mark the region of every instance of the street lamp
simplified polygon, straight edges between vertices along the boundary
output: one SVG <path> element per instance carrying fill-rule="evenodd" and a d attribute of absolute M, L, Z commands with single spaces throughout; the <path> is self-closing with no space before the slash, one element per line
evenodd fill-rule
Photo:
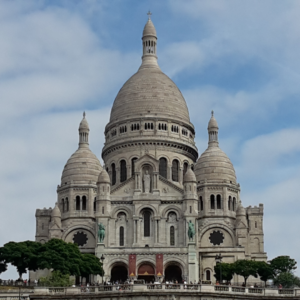
<path fill-rule="evenodd" d="M 22 293 L 20 293 L 22 285 L 23 285 L 23 280 L 19 278 L 20 279 L 16 280 L 19 290 L 19 300 L 21 300 L 21 295 L 20 294 Z"/>
<path fill-rule="evenodd" d="M 217 254 L 215 258 L 216 262 L 216 263 L 220 263 L 220 285 L 222 282 L 222 267 L 221 262 L 222 264 L 222 258 L 224 257 L 221 256 L 221 252 L 218 256 Z"/>
<path fill-rule="evenodd" d="M 105 259 L 104 255 L 102 254 L 101 258 L 100 259 L 102 262 L 102 285 L 104 283 L 103 280 L 104 271 L 103 267 L 103 263 Z"/>

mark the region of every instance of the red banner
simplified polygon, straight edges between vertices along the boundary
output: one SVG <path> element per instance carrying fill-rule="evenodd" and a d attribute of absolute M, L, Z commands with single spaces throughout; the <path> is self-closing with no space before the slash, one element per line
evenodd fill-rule
<path fill-rule="evenodd" d="M 157 254 L 156 257 L 156 275 L 159 276 L 163 276 L 163 254 Z"/>
<path fill-rule="evenodd" d="M 130 254 L 129 257 L 129 276 L 131 277 L 136 276 L 136 254 Z"/>

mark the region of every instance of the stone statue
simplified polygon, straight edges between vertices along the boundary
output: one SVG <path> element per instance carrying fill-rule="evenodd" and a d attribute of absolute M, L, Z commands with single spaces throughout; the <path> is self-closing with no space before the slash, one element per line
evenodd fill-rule
<path fill-rule="evenodd" d="M 191 220 L 188 222 L 188 233 L 189 241 L 193 241 L 193 238 L 195 234 L 195 230 L 194 225 Z"/>
<path fill-rule="evenodd" d="M 150 174 L 148 174 L 148 170 L 146 170 L 144 176 L 143 175 L 144 187 L 144 191 L 145 193 L 149 193 L 150 191 Z"/>
<path fill-rule="evenodd" d="M 105 236 L 105 228 L 103 224 L 101 223 L 99 223 L 98 226 L 99 230 L 98 228 L 98 234 L 99 242 L 102 243 L 103 243 Z"/>

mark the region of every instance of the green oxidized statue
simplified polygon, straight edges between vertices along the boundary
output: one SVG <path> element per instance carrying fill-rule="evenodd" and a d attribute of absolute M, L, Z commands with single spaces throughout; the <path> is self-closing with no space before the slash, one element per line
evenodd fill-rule
<path fill-rule="evenodd" d="M 194 225 L 191 220 L 188 222 L 188 233 L 189 241 L 193 241 L 193 238 L 195 234 L 195 230 Z"/>
<path fill-rule="evenodd" d="M 99 230 L 98 228 L 98 233 L 99 243 L 103 243 L 105 236 L 105 228 L 103 224 L 101 223 L 99 223 L 98 226 Z"/>

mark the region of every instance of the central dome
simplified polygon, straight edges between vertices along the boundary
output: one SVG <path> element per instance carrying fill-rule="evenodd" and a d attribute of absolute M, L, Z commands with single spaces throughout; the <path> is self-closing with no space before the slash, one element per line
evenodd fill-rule
<path fill-rule="evenodd" d="M 143 52 L 142 63 L 139 69 L 123 86 L 116 97 L 111 111 L 110 122 L 112 123 L 134 118 L 139 118 L 143 116 L 148 115 L 177 120 L 186 123 L 190 125 L 189 112 L 184 98 L 177 86 L 172 80 L 161 71 L 157 63 L 157 49 L 156 45 L 157 41 L 156 32 L 155 28 L 150 18 L 143 29 Z"/>
<path fill-rule="evenodd" d="M 190 123 L 188 108 L 184 99 L 180 91 L 173 81 L 160 70 L 159 67 L 149 65 L 139 69 L 123 86 L 120 90 L 115 100 L 111 111 L 110 122 L 122 120 L 129 118 L 138 117 L 148 114 L 155 115 L 168 118 L 177 119 L 186 123 Z"/>

